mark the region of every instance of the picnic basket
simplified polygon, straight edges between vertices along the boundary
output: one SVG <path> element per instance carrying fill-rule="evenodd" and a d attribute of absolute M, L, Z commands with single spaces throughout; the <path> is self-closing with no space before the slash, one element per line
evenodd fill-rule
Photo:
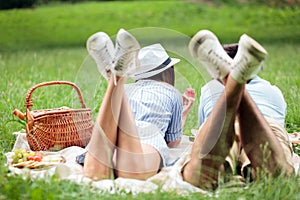
<path fill-rule="evenodd" d="M 34 151 L 51 150 L 53 151 L 62 149 L 71 146 L 76 146 L 85 147 L 88 143 L 91 136 L 93 126 L 92 113 L 90 108 L 86 108 L 80 89 L 74 83 L 66 81 L 53 81 L 49 82 L 43 82 L 36 85 L 29 89 L 27 93 L 25 105 L 26 109 L 26 113 L 24 114 L 15 108 L 14 114 L 22 119 L 26 119 L 26 135 L 30 148 Z M 78 109 L 74 109 L 66 107 L 38 110 L 30 110 L 33 105 L 32 98 L 32 93 L 38 88 L 53 85 L 63 85 L 61 84 L 72 86 L 78 94 L 79 100 L 82 108 Z"/>

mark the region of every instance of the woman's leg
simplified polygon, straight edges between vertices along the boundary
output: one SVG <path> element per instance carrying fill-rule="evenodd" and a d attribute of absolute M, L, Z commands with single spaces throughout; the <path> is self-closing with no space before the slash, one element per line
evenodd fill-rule
<path fill-rule="evenodd" d="M 85 176 L 89 177 L 96 180 L 109 178 L 113 175 L 112 172 L 113 167 L 112 159 L 114 152 L 116 144 L 117 138 L 117 129 L 119 117 L 123 95 L 123 86 L 125 79 L 123 78 L 119 78 L 117 87 L 114 84 L 114 77 L 111 77 L 108 83 L 108 86 L 103 100 L 100 108 L 98 114 L 91 138 L 89 149 L 86 155 L 85 159 L 84 168 L 84 172 Z M 114 93 L 114 98 L 111 97 Z"/>
<path fill-rule="evenodd" d="M 123 177 L 139 179 L 146 179 L 156 174 L 160 166 L 161 159 L 158 151 L 151 146 L 146 144 L 141 144 L 140 138 L 135 123 L 134 117 L 130 107 L 130 105 L 124 93 L 122 101 L 122 105 L 119 120 L 117 149 L 116 168 L 115 172 L 118 177 Z"/>
<path fill-rule="evenodd" d="M 100 33 L 93 36 L 88 40 L 87 45 L 89 52 L 95 60 L 99 70 L 107 79 L 111 73 L 115 75 L 110 78 L 106 92 L 101 106 L 99 110 L 96 122 L 90 143 L 89 150 L 86 155 L 84 166 L 84 174 L 90 178 L 97 179 L 109 178 L 112 174 L 114 168 L 113 157 L 118 141 L 123 139 L 118 137 L 119 131 L 118 127 L 120 114 L 124 95 L 124 86 L 125 80 L 124 76 L 128 70 L 128 68 L 132 68 L 136 67 L 138 55 L 138 53 L 140 46 L 137 40 L 129 33 L 123 29 L 120 29 L 117 34 L 115 51 L 109 37 L 104 33 Z M 133 123 L 129 126 L 136 126 Z M 121 115 L 126 118 L 126 116 Z"/>
<path fill-rule="evenodd" d="M 114 172 L 117 177 L 125 177 L 130 178 L 145 179 L 157 173 L 161 161 L 159 153 L 151 146 L 141 143 L 130 106 L 124 93 L 124 78 L 119 78 L 117 86 L 114 85 L 113 77 L 109 82 L 108 87 L 99 111 L 95 127 L 92 136 L 89 150 L 86 155 L 84 167 L 84 171 L 85 175 L 96 180 L 110 178 Z M 117 154 L 115 163 L 112 162 L 113 155 L 116 149 Z"/>

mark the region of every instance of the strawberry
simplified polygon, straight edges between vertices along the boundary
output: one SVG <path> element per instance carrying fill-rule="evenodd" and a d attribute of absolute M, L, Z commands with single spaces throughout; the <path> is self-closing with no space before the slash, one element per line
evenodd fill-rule
<path fill-rule="evenodd" d="M 191 88 L 187 88 L 189 89 L 186 89 L 184 94 L 188 97 L 191 98 L 193 98 L 194 100 L 195 96 L 195 90 Z"/>

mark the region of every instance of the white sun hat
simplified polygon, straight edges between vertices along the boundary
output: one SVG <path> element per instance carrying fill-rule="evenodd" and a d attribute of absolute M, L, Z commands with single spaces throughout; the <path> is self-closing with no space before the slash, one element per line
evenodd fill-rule
<path fill-rule="evenodd" d="M 180 59 L 174 58 L 170 58 L 166 51 L 161 45 L 162 44 L 154 44 L 140 49 L 138 57 L 140 64 L 140 66 L 135 73 L 134 72 L 131 76 L 132 79 L 137 80 L 146 78 L 151 77 L 162 72 L 167 69 L 174 65 L 180 61 Z"/>

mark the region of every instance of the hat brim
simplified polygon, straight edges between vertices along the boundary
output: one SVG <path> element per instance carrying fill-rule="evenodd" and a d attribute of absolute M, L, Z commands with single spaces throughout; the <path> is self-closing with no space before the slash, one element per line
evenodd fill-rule
<path fill-rule="evenodd" d="M 174 65 L 178 63 L 179 61 L 180 63 L 180 59 L 175 58 L 171 58 L 171 62 L 167 65 L 164 67 L 157 70 L 154 70 L 156 69 L 147 72 L 141 73 L 136 73 L 132 75 L 131 76 L 132 79 L 136 80 L 148 78 L 158 74 L 169 68 Z"/>

